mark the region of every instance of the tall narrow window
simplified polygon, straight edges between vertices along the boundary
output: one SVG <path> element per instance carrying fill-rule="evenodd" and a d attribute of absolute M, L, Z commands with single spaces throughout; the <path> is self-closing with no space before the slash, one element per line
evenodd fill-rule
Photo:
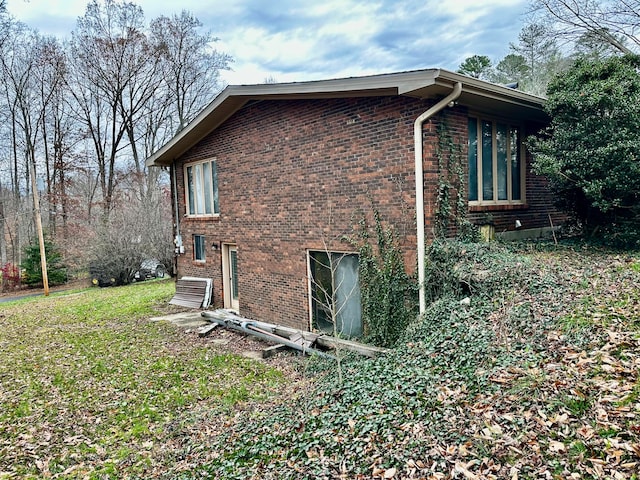
<path fill-rule="evenodd" d="M 205 235 L 193 235 L 193 244 L 194 260 L 199 261 L 205 261 L 206 259 L 205 254 L 206 250 L 205 245 Z"/>
<path fill-rule="evenodd" d="M 212 214 L 213 210 L 212 193 L 212 189 L 211 164 L 209 163 L 202 164 L 203 171 L 203 175 L 202 175 L 204 183 L 204 210 L 205 214 Z"/>
<path fill-rule="evenodd" d="M 312 321 L 314 327 L 331 333 L 335 332 L 348 337 L 358 337 L 362 335 L 361 303 L 358 275 L 359 264 L 357 255 L 331 252 L 309 252 L 311 280 L 311 295 Z"/>
<path fill-rule="evenodd" d="M 222 266 L 223 302 L 224 308 L 230 309 L 236 312 L 240 312 L 239 291 L 239 266 L 238 249 L 236 245 L 230 244 L 222 244 Z"/>
<path fill-rule="evenodd" d="M 230 285 L 231 287 L 231 296 L 234 301 L 238 301 L 238 268 L 237 249 L 234 248 L 229 250 L 230 275 L 231 279 Z"/>
<path fill-rule="evenodd" d="M 522 203 L 524 196 L 524 183 L 522 179 L 523 169 L 521 165 L 521 148 L 520 131 L 518 127 L 490 120 L 477 118 L 470 118 L 468 124 L 468 170 L 469 174 L 468 191 L 468 198 L 471 203 L 492 203 L 497 204 Z"/>
<path fill-rule="evenodd" d="M 481 160 L 482 166 L 481 170 L 482 176 L 482 198 L 485 199 L 493 198 L 494 187 L 493 182 L 493 134 L 492 123 L 484 121 L 482 123 L 482 139 Z"/>
<path fill-rule="evenodd" d="M 217 169 L 215 160 L 209 160 L 204 162 L 192 163 L 185 166 L 185 176 L 187 203 L 187 214 L 191 216 L 211 216 L 219 214 L 218 189 Z"/>
<path fill-rule="evenodd" d="M 478 133 L 477 120 L 472 117 L 469 121 L 469 128 L 468 164 L 469 177 L 470 179 L 468 189 L 468 197 L 470 201 L 478 201 L 478 195 Z"/>
<path fill-rule="evenodd" d="M 188 210 L 189 213 L 195 212 L 195 207 L 194 176 L 194 166 L 187 166 L 186 168 L 187 176 L 186 174 L 187 184 Z"/>
<path fill-rule="evenodd" d="M 508 177 L 507 172 L 508 168 L 507 161 L 507 151 L 508 153 L 507 143 L 508 139 L 507 134 L 507 126 L 503 124 L 497 124 L 496 129 L 496 149 L 497 163 L 496 167 L 497 173 L 497 200 L 508 200 Z"/>
<path fill-rule="evenodd" d="M 512 187 L 511 191 L 513 200 L 521 200 L 521 168 L 519 150 L 520 140 L 519 131 L 516 127 L 511 130 L 510 147 L 510 161 L 511 171 Z"/>

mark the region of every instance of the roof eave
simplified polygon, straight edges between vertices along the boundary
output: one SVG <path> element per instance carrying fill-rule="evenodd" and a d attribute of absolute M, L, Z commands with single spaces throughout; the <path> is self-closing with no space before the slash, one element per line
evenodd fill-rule
<path fill-rule="evenodd" d="M 228 86 L 188 125 L 161 148 L 146 160 L 146 166 L 168 166 L 250 101 L 264 99 L 331 98 L 400 95 L 422 98 L 435 97 L 448 94 L 455 83 L 462 82 L 463 88 L 459 103 L 466 106 L 483 110 L 493 109 L 525 113 L 535 120 L 542 120 L 546 117 L 542 109 L 545 100 L 543 98 L 441 69 L 432 69 L 390 74 L 295 83 Z"/>
<path fill-rule="evenodd" d="M 211 103 L 182 130 L 178 133 L 162 147 L 146 159 L 146 166 L 167 166 L 172 164 L 175 160 L 186 152 L 193 145 L 206 136 L 209 132 L 218 127 L 246 103 L 248 99 L 238 96 L 233 95 L 234 87 L 227 87 Z"/>
<path fill-rule="evenodd" d="M 337 98 L 394 95 L 402 95 L 433 85 L 438 73 L 437 69 L 361 77 L 356 77 L 306 82 L 228 86 L 192 121 L 162 147 L 146 160 L 146 166 L 168 166 L 200 140 L 219 126 L 249 101 L 262 99 Z"/>
<path fill-rule="evenodd" d="M 524 116 L 531 120 L 540 122 L 548 120 L 547 114 L 544 110 L 545 98 L 500 85 L 480 80 L 445 70 L 441 70 L 439 80 L 449 83 L 454 83 L 459 81 L 463 83 L 463 91 L 458 103 L 473 109 L 496 113 L 502 112 L 503 116 L 507 112 Z"/>

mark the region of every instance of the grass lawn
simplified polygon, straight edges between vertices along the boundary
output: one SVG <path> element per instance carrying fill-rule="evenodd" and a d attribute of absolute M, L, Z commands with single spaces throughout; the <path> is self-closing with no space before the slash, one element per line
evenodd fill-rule
<path fill-rule="evenodd" d="M 149 322 L 148 318 L 165 307 L 175 288 L 171 281 L 157 281 L 123 287 L 102 289 L 94 288 L 1 304 L 0 310 L 0 478 L 146 478 L 190 468 L 192 460 L 202 448 L 198 436 L 224 425 L 219 419 L 231 416 L 231 408 L 247 401 L 267 399 L 283 384 L 283 375 L 277 370 L 259 362 L 215 350 L 163 322 Z"/>

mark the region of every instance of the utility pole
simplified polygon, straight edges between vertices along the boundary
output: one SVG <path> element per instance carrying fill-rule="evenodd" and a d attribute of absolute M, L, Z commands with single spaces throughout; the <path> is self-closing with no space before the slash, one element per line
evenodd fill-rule
<path fill-rule="evenodd" d="M 6 221 L 4 215 L 4 198 L 2 182 L 0 180 L 0 265 L 5 265 L 7 262 L 7 252 L 5 234 L 5 225 Z"/>
<path fill-rule="evenodd" d="M 41 262 L 42 276 L 45 297 L 49 295 L 49 290 L 47 266 L 47 262 L 45 248 L 44 236 L 42 224 L 39 197 L 36 178 L 36 170 L 35 155 L 32 155 L 31 168 L 31 179 L 33 196 L 35 221 L 39 244 Z"/>

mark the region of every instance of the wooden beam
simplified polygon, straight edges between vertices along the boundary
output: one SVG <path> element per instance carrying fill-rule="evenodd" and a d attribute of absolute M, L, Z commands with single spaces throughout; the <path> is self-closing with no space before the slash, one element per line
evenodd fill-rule
<path fill-rule="evenodd" d="M 262 358 L 269 358 L 280 352 L 287 350 L 288 348 L 290 348 L 283 344 L 277 344 L 266 348 L 262 350 Z"/>
<path fill-rule="evenodd" d="M 216 323 L 212 323 L 198 328 L 197 331 L 199 337 L 204 337 L 209 335 L 213 330 L 219 326 L 220 325 Z"/>

